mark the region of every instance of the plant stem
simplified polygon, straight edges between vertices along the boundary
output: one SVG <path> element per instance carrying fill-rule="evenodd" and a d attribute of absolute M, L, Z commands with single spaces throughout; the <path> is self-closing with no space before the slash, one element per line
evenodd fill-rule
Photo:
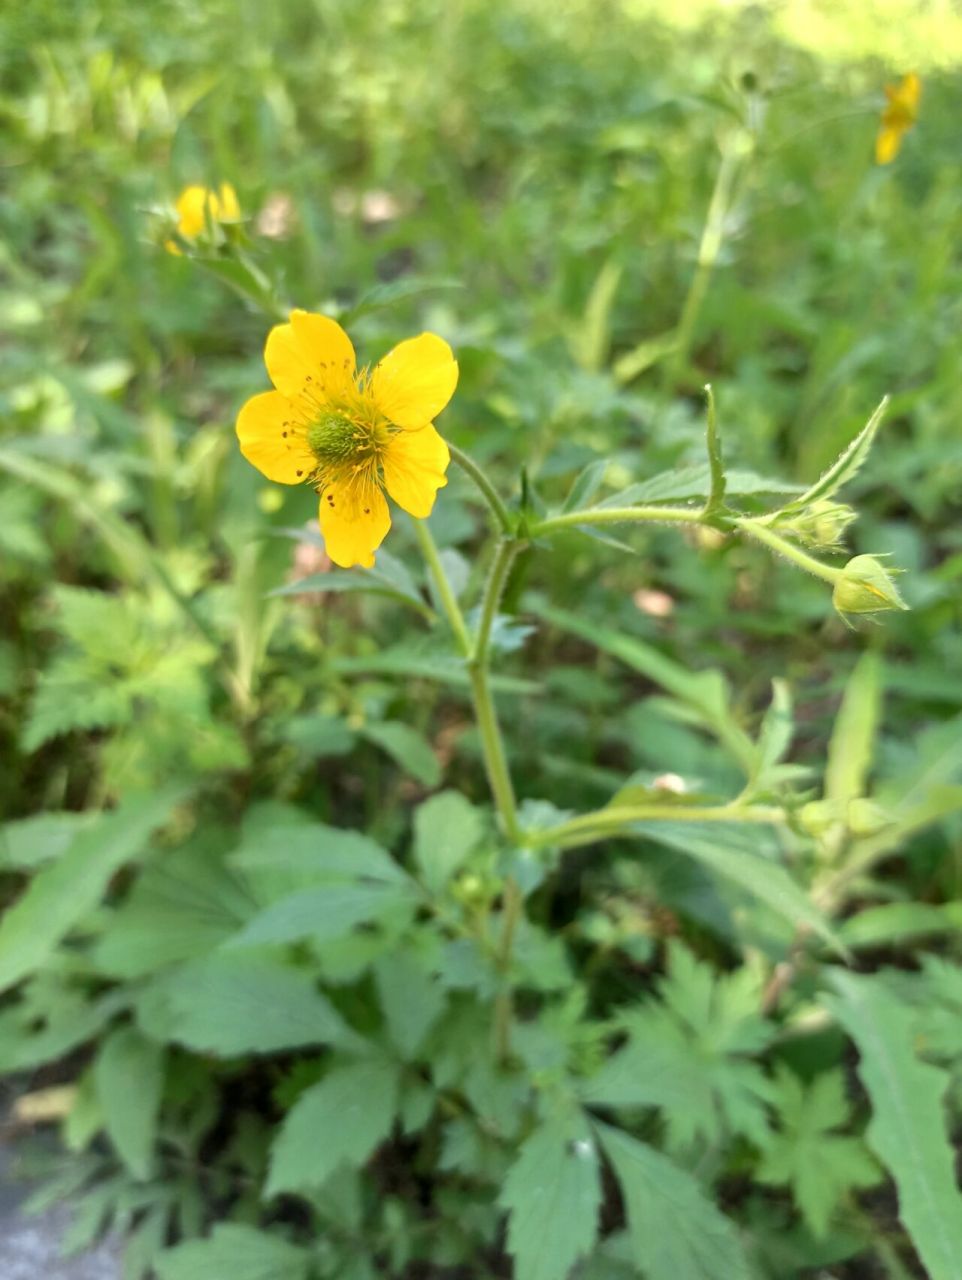
<path fill-rule="evenodd" d="M 710 491 L 703 510 L 703 516 L 714 516 L 723 506 L 726 487 L 726 478 L 717 425 L 717 414 L 713 390 L 711 383 L 706 383 L 704 389 L 706 400 L 707 413 L 706 440 L 710 471 Z"/>
<path fill-rule="evenodd" d="M 788 559 L 804 570 L 834 585 L 843 573 L 841 569 L 828 565 L 803 551 L 795 544 L 775 533 L 767 526 L 753 519 L 745 517 L 736 520 L 736 528 Z"/>
<path fill-rule="evenodd" d="M 420 519 L 413 519 L 415 530 L 423 556 L 433 579 L 439 600 L 454 634 L 462 656 L 467 657 L 472 653 L 472 641 L 463 615 L 443 566 L 436 544 L 425 521 Z"/>
<path fill-rule="evenodd" d="M 481 668 L 471 668 L 471 684 L 477 722 L 488 780 L 503 832 L 512 843 L 520 843 L 522 834 L 517 816 L 517 806 L 499 725 L 488 682 L 488 672 Z"/>
<path fill-rule="evenodd" d="M 492 630 L 511 568 L 515 558 L 523 545 L 521 540 L 508 536 L 499 541 L 489 573 L 482 602 L 480 619 L 471 659 L 473 665 L 487 667 Z"/>
<path fill-rule="evenodd" d="M 784 810 L 773 807 L 727 805 L 719 806 L 683 806 L 672 804 L 659 803 L 647 805 L 614 806 L 575 817 L 553 827 L 527 833 L 526 842 L 531 848 L 550 844 L 569 848 L 575 843 L 589 843 L 613 835 L 640 822 L 667 821 L 717 823 L 738 822 L 777 824 L 785 820 Z"/>
<path fill-rule="evenodd" d="M 496 491 L 484 470 L 465 452 L 450 442 L 448 442 L 451 457 L 473 481 L 486 501 L 502 533 L 508 534 L 512 533 L 512 523 L 510 515 L 504 503 Z"/>
<path fill-rule="evenodd" d="M 478 632 L 473 644 L 462 613 L 453 593 L 435 544 L 424 521 L 414 520 L 415 527 L 420 546 L 443 608 L 455 635 L 459 649 L 467 660 L 474 707 L 488 781 L 504 835 L 515 844 L 520 842 L 521 832 L 517 816 L 517 807 L 502 737 L 490 688 L 488 665 L 491 632 L 512 562 L 522 543 L 512 538 L 505 538 L 499 543 L 485 589 Z"/>
<path fill-rule="evenodd" d="M 676 332 L 677 338 L 671 353 L 663 368 L 663 387 L 667 390 L 672 386 L 686 365 L 698 316 L 701 310 L 716 262 L 724 240 L 724 225 L 731 203 L 732 190 L 743 150 L 730 142 L 723 150 L 707 212 L 698 251 L 696 268 L 684 302 Z"/>
<path fill-rule="evenodd" d="M 505 836 L 514 843 L 519 843 L 522 835 L 517 816 L 517 807 L 502 737 L 490 688 L 488 668 L 491 634 L 508 576 L 515 557 L 523 544 L 520 540 L 506 536 L 499 542 L 488 578 L 482 603 L 480 619 L 473 649 L 469 659 L 469 669 L 477 721 L 489 783 Z"/>
<path fill-rule="evenodd" d="M 513 876 L 508 876 L 504 886 L 502 931 L 498 946 L 497 961 L 501 983 L 495 1002 L 494 1021 L 495 1053 L 499 1062 L 506 1063 L 510 1055 L 510 1031 L 513 1014 L 513 1003 L 510 982 L 510 969 L 515 937 L 523 903 L 523 896 L 517 881 Z"/>
<path fill-rule="evenodd" d="M 530 530 L 530 538 L 536 538 L 565 528 L 589 525 L 602 525 L 631 522 L 651 522 L 700 524 L 705 522 L 702 508 L 686 508 L 663 506 L 634 506 L 622 508 L 614 507 L 590 508 L 549 517 L 534 524 Z"/>

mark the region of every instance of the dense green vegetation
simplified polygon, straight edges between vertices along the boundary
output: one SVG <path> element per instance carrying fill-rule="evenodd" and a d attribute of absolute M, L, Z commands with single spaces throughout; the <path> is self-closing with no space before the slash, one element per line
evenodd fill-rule
<path fill-rule="evenodd" d="M 0 10 L 4 166 L 0 176 L 0 904 L 0 1073 L 22 1116 L 54 1114 L 61 1133 L 24 1163 L 45 1178 L 36 1198 L 76 1204 L 75 1248 L 111 1228 L 128 1233 L 127 1280 L 484 1280 L 961 1279 L 962 1212 L 952 1143 L 961 1125 L 962 471 L 957 361 L 962 304 L 958 57 L 962 23 L 937 5 L 694 7 L 680 28 L 657 5 L 519 0 L 292 0 L 284 4 L 40 0 Z M 366 364 L 422 329 L 444 335 L 460 361 L 459 389 L 437 426 L 484 469 L 508 509 L 500 553 L 489 510 L 465 469 L 452 466 L 426 530 L 399 512 L 373 572 L 329 565 L 310 488 L 272 486 L 238 452 L 233 423 L 244 400 L 265 388 L 263 339 L 293 305 L 338 318 Z M 914 69 L 922 76 L 921 113 L 890 166 L 872 156 L 887 83 Z M 234 184 L 242 214 L 178 242 L 173 203 L 188 184 Z M 830 582 L 854 555 L 877 557 L 857 598 Z M 499 717 L 517 810 L 499 782 L 490 697 Z M 894 607 L 867 615 L 866 589 Z"/>

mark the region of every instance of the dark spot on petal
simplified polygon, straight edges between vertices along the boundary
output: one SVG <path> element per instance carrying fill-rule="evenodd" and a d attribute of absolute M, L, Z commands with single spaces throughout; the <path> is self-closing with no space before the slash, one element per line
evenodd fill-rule
<path fill-rule="evenodd" d="M 371 509 L 369 508 L 365 508 L 364 511 L 365 514 L 369 514 L 371 513 Z"/>
<path fill-rule="evenodd" d="M 303 470 L 297 470 L 297 472 L 296 473 L 298 477 L 302 477 L 304 473 Z"/>

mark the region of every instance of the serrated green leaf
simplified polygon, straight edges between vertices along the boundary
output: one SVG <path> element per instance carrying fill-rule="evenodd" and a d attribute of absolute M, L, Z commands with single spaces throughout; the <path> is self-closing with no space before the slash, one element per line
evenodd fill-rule
<path fill-rule="evenodd" d="M 772 683 L 772 700 L 763 718 L 756 746 L 757 754 L 751 781 L 754 792 L 765 788 L 768 780 L 787 752 L 791 744 L 793 733 L 793 707 L 790 689 L 785 681 L 776 678 Z"/>
<path fill-rule="evenodd" d="M 83 828 L 96 821 L 96 815 L 91 813 L 63 812 L 48 812 L 5 823 L 0 829 L 0 866 L 8 869 L 31 870 L 64 854 L 74 839 Z"/>
<path fill-rule="evenodd" d="M 123 991 L 113 991 L 92 1001 L 73 995 L 61 997 L 53 1006 L 42 988 L 35 996 L 31 983 L 20 1003 L 0 1013 L 0 1072 L 26 1071 L 48 1062 L 57 1060 L 95 1036 L 129 1004 L 129 995 Z"/>
<path fill-rule="evenodd" d="M 824 792 L 826 800 L 845 806 L 850 800 L 865 795 L 881 704 L 881 663 L 879 655 L 869 650 L 860 658 L 848 680 L 830 740 Z"/>
<path fill-rule="evenodd" d="M 232 952 L 217 953 L 186 965 L 174 973 L 157 981 L 140 1016 L 151 1038 L 171 1040 L 197 1050 L 229 1057 L 249 1053 L 267 1053 L 281 1049 L 320 1044 L 357 1048 L 361 1042 L 305 972 L 259 955 Z"/>
<path fill-rule="evenodd" d="M 327 572 L 312 574 L 271 591 L 271 596 L 282 596 L 318 593 L 365 592 L 383 595 L 414 607 L 423 614 L 431 614 L 410 573 L 404 564 L 390 553 L 380 550 L 374 567 L 370 569 L 333 569 Z"/>
<path fill-rule="evenodd" d="M 279 736 L 282 741 L 289 743 L 310 759 L 318 759 L 328 757 L 338 757 L 348 754 L 356 744 L 356 736 L 345 720 L 334 716 L 307 714 L 288 718 L 279 728 Z"/>
<path fill-rule="evenodd" d="M 422 679 L 435 683 L 467 687 L 470 682 L 464 659 L 447 650 L 427 652 L 400 645 L 394 648 L 361 657 L 337 657 L 330 660 L 329 669 L 333 674 L 354 675 L 382 675 L 410 679 Z M 539 693 L 540 685 L 534 681 L 505 676 L 494 675 L 490 681 L 493 691 L 523 695 Z"/>
<path fill-rule="evenodd" d="M 374 973 L 384 1018 L 392 1041 L 406 1060 L 415 1057 L 427 1033 L 440 1016 L 445 1006 L 445 990 L 435 975 L 420 957 L 408 951 L 395 951 L 376 962 Z"/>
<path fill-rule="evenodd" d="M 871 1101 L 873 1116 L 866 1135 L 869 1146 L 890 1173 L 897 1187 L 900 1217 L 931 1280 L 962 1280 L 962 1200 L 956 1178 L 955 1158 L 948 1134 L 944 1100 L 949 1074 L 920 1060 L 913 1051 L 913 1012 L 887 989 L 881 979 L 835 970 L 830 976 L 836 995 L 827 999 L 828 1007 L 854 1041 L 859 1053 L 858 1073 Z"/>
<path fill-rule="evenodd" d="M 268 901 L 275 901 L 293 890 L 328 882 L 376 881 L 397 885 L 408 885 L 412 883 L 406 873 L 381 846 L 363 832 L 307 821 L 291 825 L 280 824 L 245 835 L 243 843 L 229 858 L 231 865 L 244 873 L 245 880 L 254 883 Z"/>
<path fill-rule="evenodd" d="M 359 300 L 340 315 L 339 322 L 347 328 L 364 314 L 396 303 L 400 301 L 437 291 L 451 291 L 465 288 L 464 281 L 453 277 L 424 277 L 412 275 L 377 285 L 363 294 Z"/>
<path fill-rule="evenodd" d="M 153 1273 L 155 1261 L 167 1243 L 169 1227 L 169 1208 L 164 1202 L 147 1210 L 125 1241 L 123 1257 L 123 1280 L 148 1280 Z"/>
<path fill-rule="evenodd" d="M 831 1219 L 851 1190 L 873 1186 L 882 1176 L 859 1138 L 831 1131 L 847 1126 L 850 1119 L 851 1106 L 846 1096 L 844 1075 L 839 1069 L 819 1075 L 807 1086 L 783 1065 L 776 1072 L 777 1095 L 775 1099 L 781 1122 L 780 1131 L 763 1152 L 756 1176 L 762 1183 L 791 1186 L 797 1204 L 814 1235 L 821 1238 L 827 1234 Z"/>
<path fill-rule="evenodd" d="M 785 508 L 787 512 L 801 511 L 815 502 L 830 498 L 856 475 L 869 455 L 876 434 L 888 405 L 889 398 L 885 396 L 864 427 L 829 469 L 821 476 L 819 480 Z"/>
<path fill-rule="evenodd" d="M 773 1031 L 758 1012 L 761 999 L 761 980 L 745 969 L 730 975 L 717 975 L 678 944 L 670 948 L 668 974 L 659 984 L 659 1001 L 652 1000 L 620 1018 L 629 1039 L 583 1085 L 579 1094 L 586 1104 L 632 1108 L 657 1106 L 664 1111 L 671 1147 L 682 1149 L 700 1141 L 714 1146 L 732 1134 L 743 1134 L 761 1147 L 769 1137 L 767 1108 L 772 1092 L 764 1071 L 749 1058 L 766 1048 Z"/>
<path fill-rule="evenodd" d="M 622 1131 L 599 1123 L 596 1129 L 621 1185 L 636 1262 L 648 1280 L 748 1280 L 750 1272 L 733 1223 L 716 1208 L 692 1177 L 666 1157 Z"/>
<path fill-rule="evenodd" d="M 164 1055 L 161 1047 L 146 1040 L 134 1027 L 123 1027 L 112 1032 L 101 1046 L 93 1067 L 93 1077 L 108 1136 L 133 1178 L 142 1181 L 152 1176 L 154 1146 L 164 1079 Z"/>
<path fill-rule="evenodd" d="M 98 903 L 115 872 L 142 852 L 153 831 L 167 820 L 185 792 L 181 789 L 165 788 L 149 796 L 139 796 L 124 802 L 117 810 L 82 830 L 59 860 L 44 867 L 31 882 L 25 893 L 6 913 L 0 925 L 0 991 L 6 990 L 43 963 L 57 944 Z"/>
<path fill-rule="evenodd" d="M 22 748 L 30 754 L 52 739 L 77 730 L 84 731 L 115 728 L 129 723 L 133 713 L 133 693 L 121 683 L 110 685 L 98 682 L 86 663 L 68 657 L 58 659 L 42 674 L 35 691 L 21 736 Z"/>
<path fill-rule="evenodd" d="M 116 978 L 136 979 L 211 952 L 237 932 L 258 908 L 250 889 L 200 841 L 192 842 L 148 866 L 96 945 L 93 956 L 97 969 Z"/>
<path fill-rule="evenodd" d="M 439 893 L 470 856 L 480 840 L 483 829 L 480 812 L 459 793 L 446 790 L 431 797 L 417 808 L 414 820 L 414 857 L 425 885 L 432 894 Z"/>
<path fill-rule="evenodd" d="M 939 905 L 911 902 L 896 902 L 863 909 L 844 921 L 839 930 L 842 940 L 851 948 L 885 946 L 942 933 L 955 934 L 962 930 L 962 903 L 956 902 Z"/>
<path fill-rule="evenodd" d="M 215 1226 L 210 1239 L 190 1241 L 160 1254 L 155 1264 L 159 1280 L 307 1280 L 311 1256 L 307 1251 L 285 1241 L 281 1236 L 238 1223 L 220 1223 Z"/>
<path fill-rule="evenodd" d="M 708 498 L 711 491 L 711 468 L 705 463 L 670 470 L 631 486 L 606 498 L 598 505 L 602 508 L 631 506 L 651 503 L 688 501 Z M 798 493 L 801 487 L 784 481 L 761 476 L 749 470 L 734 469 L 726 473 L 726 491 L 728 497 L 751 496 L 762 494 L 780 495 Z"/>
<path fill-rule="evenodd" d="M 635 824 L 632 829 L 647 838 L 692 857 L 740 887 L 797 927 L 803 925 L 821 937 L 838 952 L 844 953 L 844 944 L 826 918 L 781 864 L 758 853 L 759 830 L 748 824 L 715 824 L 707 831 L 704 824 L 651 822 Z"/>
<path fill-rule="evenodd" d="M 437 787 L 441 776 L 441 768 L 435 753 L 424 736 L 405 723 L 392 721 L 367 724 L 360 731 L 361 735 L 377 745 L 389 755 L 400 768 L 428 787 Z"/>
<path fill-rule="evenodd" d="M 413 885 L 358 881 L 334 881 L 318 886 L 300 889 L 275 902 L 254 916 L 241 931 L 225 944 L 228 949 L 287 944 L 305 939 L 324 942 L 343 937 L 361 924 L 371 924 L 386 916 L 405 910 L 413 913 L 419 901 Z"/>
<path fill-rule="evenodd" d="M 514 1280 L 566 1280 L 576 1262 L 591 1250 L 597 1237 L 601 1197 L 600 1172 L 596 1144 L 582 1117 L 575 1115 L 559 1115 L 546 1120 L 526 1139 L 506 1177 L 498 1202 L 509 1212 L 507 1246 L 514 1259 Z"/>
<path fill-rule="evenodd" d="M 610 463 L 608 459 L 604 458 L 593 461 L 585 466 L 575 479 L 560 509 L 562 513 L 574 510 L 582 509 L 589 505 L 600 488 Z"/>
<path fill-rule="evenodd" d="M 266 1194 L 272 1196 L 287 1191 L 302 1191 L 319 1188 L 343 1163 L 354 1168 L 363 1165 L 375 1149 L 390 1133 L 397 1107 L 398 1079 L 396 1068 L 386 1062 L 367 1061 L 336 1067 L 319 1083 L 306 1091 L 288 1114 L 273 1145 Z"/>

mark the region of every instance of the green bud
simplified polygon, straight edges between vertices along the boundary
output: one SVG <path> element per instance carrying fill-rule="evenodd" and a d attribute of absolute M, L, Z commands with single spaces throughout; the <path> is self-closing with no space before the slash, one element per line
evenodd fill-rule
<path fill-rule="evenodd" d="M 901 598 L 892 576 L 877 557 L 870 555 L 859 555 L 849 561 L 836 581 L 833 593 L 833 604 L 843 618 L 848 614 L 871 614 L 892 609 L 907 610 L 909 606 Z"/>
<path fill-rule="evenodd" d="M 855 798 L 848 803 L 847 824 L 850 832 L 857 836 L 869 836 L 874 835 L 892 824 L 893 818 L 875 802 L 867 798 Z"/>
<path fill-rule="evenodd" d="M 825 834 L 840 821 L 840 812 L 838 804 L 831 801 L 821 800 L 807 803 L 798 810 L 798 821 L 804 831 L 817 838 Z"/>
<path fill-rule="evenodd" d="M 828 548 L 838 544 L 850 524 L 857 518 L 854 510 L 845 504 L 837 503 L 827 500 L 820 500 L 811 505 L 793 519 L 785 522 L 783 527 L 791 531 L 804 542 L 813 546 Z"/>

